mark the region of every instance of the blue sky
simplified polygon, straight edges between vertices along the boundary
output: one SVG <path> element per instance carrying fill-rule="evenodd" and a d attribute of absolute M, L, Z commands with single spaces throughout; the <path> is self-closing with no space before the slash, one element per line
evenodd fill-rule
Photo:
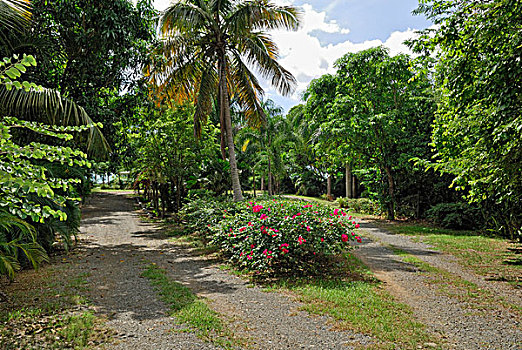
<path fill-rule="evenodd" d="M 402 52 L 409 53 L 408 49 L 401 43 L 414 35 L 415 30 L 424 29 L 432 24 L 420 16 L 412 16 L 411 11 L 417 7 L 418 0 L 335 0 L 331 1 L 309 0 L 274 0 L 276 4 L 293 5 L 300 8 L 304 15 L 301 28 L 296 32 L 287 32 L 279 31 L 271 33 L 281 52 L 280 63 L 295 75 L 298 81 L 297 91 L 291 97 L 282 97 L 273 89 L 268 84 L 264 84 L 266 98 L 270 98 L 283 107 L 286 111 L 291 107 L 301 102 L 300 97 L 312 79 L 317 78 L 324 74 L 334 72 L 333 62 L 348 52 L 355 52 L 379 45 L 383 45 L 389 48 L 392 55 Z M 161 11 L 169 4 L 170 0 L 154 0 L 155 6 Z"/>

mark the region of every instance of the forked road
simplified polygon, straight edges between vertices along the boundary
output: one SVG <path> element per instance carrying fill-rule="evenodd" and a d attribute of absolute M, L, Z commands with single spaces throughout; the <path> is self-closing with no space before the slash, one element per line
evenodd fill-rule
<path fill-rule="evenodd" d="M 277 293 L 267 293 L 239 278 L 217 268 L 214 262 L 171 243 L 154 225 L 140 222 L 131 200 L 120 194 L 94 194 L 83 208 L 83 218 L 81 236 L 84 257 L 78 264 L 84 270 L 92 287 L 90 298 L 97 311 L 109 317 L 108 326 L 117 332 L 117 343 L 106 347 L 110 349 L 181 349 L 185 350 L 216 349 L 214 345 L 202 341 L 191 333 L 174 331 L 187 328 L 176 324 L 176 320 L 168 316 L 168 308 L 157 297 L 148 280 L 139 276 L 149 261 L 167 270 L 171 278 L 190 287 L 195 293 L 208 299 L 212 307 L 230 321 L 229 326 L 235 335 L 247 339 L 250 349 L 350 349 L 356 344 L 371 344 L 373 339 L 365 335 L 333 330 L 329 318 L 310 316 L 299 309 L 301 305 L 290 297 Z"/>
<path fill-rule="evenodd" d="M 97 311 L 109 318 L 108 324 L 117 334 L 115 343 L 105 347 L 111 349 L 217 349 L 213 344 L 205 343 L 190 332 L 180 331 L 187 328 L 168 315 L 168 307 L 159 300 L 147 279 L 139 276 L 150 261 L 167 270 L 172 279 L 188 286 L 197 294 L 208 299 L 210 305 L 230 322 L 229 326 L 235 335 L 246 339 L 251 349 L 348 349 L 358 345 L 366 345 L 372 349 L 373 339 L 365 335 L 333 330 L 330 318 L 311 316 L 299 309 L 301 304 L 281 293 L 266 293 L 239 278 L 217 268 L 215 262 L 171 243 L 154 225 L 140 222 L 132 201 L 121 194 L 95 194 L 83 208 L 83 220 L 81 230 L 82 252 L 78 267 L 83 269 L 91 285 L 90 298 Z M 450 298 L 444 298 L 426 282 L 421 274 L 399 262 L 397 257 L 377 243 L 366 240 L 357 253 L 386 281 L 386 286 L 402 301 L 412 306 L 416 315 L 446 339 L 444 347 L 451 349 L 520 349 L 522 338 L 519 320 L 507 311 L 496 307 L 484 313 L 470 313 L 469 310 Z M 379 230 L 372 232 L 374 236 L 387 234 Z"/>

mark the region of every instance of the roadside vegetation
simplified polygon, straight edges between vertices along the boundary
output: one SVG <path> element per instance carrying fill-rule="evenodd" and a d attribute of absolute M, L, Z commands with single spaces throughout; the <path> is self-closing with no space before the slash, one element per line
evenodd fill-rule
<path fill-rule="evenodd" d="M 182 0 L 173 2 L 166 11 L 158 14 L 150 0 L 51 1 L 0 0 L 0 297 L 14 300 L 14 305 L 1 303 L 3 324 L 18 325 L 2 330 L 2 340 L 37 342 L 44 338 L 57 346 L 80 347 L 89 345 L 97 319 L 88 311 L 69 314 L 61 291 L 55 293 L 59 305 L 47 302 L 52 295 L 29 298 L 35 282 L 55 271 L 51 268 L 32 271 L 75 247 L 81 221 L 81 204 L 97 184 L 105 189 L 132 190 L 152 220 L 166 219 L 179 230 L 178 241 L 187 234 L 205 250 L 216 251 L 237 269 L 264 278 L 309 277 L 311 282 L 282 280 L 281 285 L 306 299 L 311 312 L 325 313 L 375 335 L 385 346 L 399 338 L 396 330 L 378 327 L 403 328 L 406 346 L 428 339 L 401 304 L 394 307 L 387 296 L 354 259 L 341 255 L 361 238 L 352 215 L 383 216 L 392 222 L 379 224 L 394 232 L 410 235 L 456 257 L 465 266 L 482 275 L 520 287 L 522 224 L 522 111 L 520 57 L 522 2 L 513 0 L 469 1 L 421 0 L 415 13 L 429 17 L 436 25 L 406 43 L 416 55 L 401 54 L 393 56 L 382 46 L 340 56 L 331 73 L 314 79 L 304 91 L 302 102 L 286 112 L 263 94 L 261 78 L 285 96 L 294 92 L 298 80 L 279 63 L 279 50 L 269 32 L 273 30 L 297 30 L 302 23 L 301 9 L 260 0 Z M 375 299 L 371 308 L 341 300 L 352 291 L 365 301 L 365 293 Z M 177 289 L 154 268 L 149 276 L 160 288 Z M 300 202 L 273 196 L 281 194 L 319 201 Z M 30 317 L 37 315 L 52 326 L 36 327 Z M 317 279 L 325 271 L 334 271 L 341 278 Z M 431 225 L 397 224 L 397 219 L 427 223 Z M 369 324 L 351 317 L 358 308 Z M 10 283 L 19 278 L 21 288 L 19 293 Z"/>

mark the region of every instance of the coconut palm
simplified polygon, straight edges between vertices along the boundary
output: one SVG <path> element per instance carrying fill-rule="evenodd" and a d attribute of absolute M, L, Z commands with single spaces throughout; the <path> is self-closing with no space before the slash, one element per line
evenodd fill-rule
<path fill-rule="evenodd" d="M 295 30 L 299 24 L 299 14 L 295 7 L 274 5 L 267 0 L 178 0 L 166 9 L 161 18 L 160 27 L 164 37 L 160 48 L 161 58 L 156 60 L 149 68 L 152 85 L 157 87 L 155 93 L 175 99 L 179 102 L 186 100 L 193 100 L 196 108 L 194 116 L 196 137 L 202 125 L 216 104 L 219 111 L 222 131 L 226 137 L 234 198 L 235 202 L 243 199 L 237 168 L 230 110 L 230 101 L 232 97 L 239 104 L 250 123 L 259 126 L 264 119 L 264 113 L 259 101 L 264 92 L 251 68 L 255 69 L 284 95 L 293 92 L 296 83 L 295 78 L 277 62 L 278 50 L 267 31 L 281 28 Z"/>

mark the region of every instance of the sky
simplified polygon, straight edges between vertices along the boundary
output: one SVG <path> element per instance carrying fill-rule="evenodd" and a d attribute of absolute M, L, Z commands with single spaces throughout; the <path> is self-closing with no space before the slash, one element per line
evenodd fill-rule
<path fill-rule="evenodd" d="M 296 91 L 293 95 L 286 97 L 282 96 L 266 82 L 264 82 L 265 98 L 270 98 L 287 111 L 293 106 L 300 103 L 302 94 L 312 79 L 317 78 L 327 73 L 335 73 L 334 62 L 348 52 L 355 52 L 381 45 L 388 47 L 392 56 L 401 53 L 411 53 L 403 42 L 415 35 L 415 31 L 429 27 L 431 23 L 422 16 L 414 16 L 410 13 L 418 6 L 418 0 L 333 0 L 329 1 L 319 0 L 272 0 L 278 5 L 292 5 L 300 8 L 303 14 L 301 27 L 297 32 L 277 31 L 271 33 L 273 38 L 280 50 L 280 57 L 279 62 L 296 77 L 298 83 Z M 159 10 L 165 9 L 171 0 L 155 0 L 154 5 Z"/>

